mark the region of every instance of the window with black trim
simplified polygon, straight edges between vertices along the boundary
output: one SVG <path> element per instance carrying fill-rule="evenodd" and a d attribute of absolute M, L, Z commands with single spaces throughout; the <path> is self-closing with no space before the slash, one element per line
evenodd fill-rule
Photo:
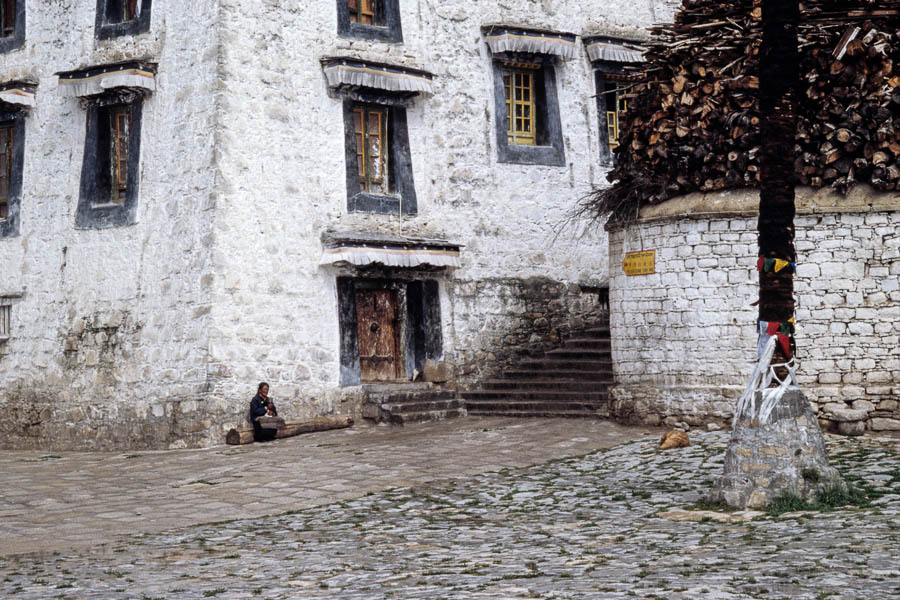
<path fill-rule="evenodd" d="M 135 221 L 139 184 L 140 129 L 143 97 L 137 94 L 123 92 L 118 94 L 91 98 L 87 116 L 86 134 L 76 226 L 83 228 L 103 228 L 130 224 Z"/>
<path fill-rule="evenodd" d="M 352 108 L 360 191 L 372 193 L 386 193 L 390 190 L 387 172 L 388 156 L 387 136 L 388 108 L 384 106 L 357 105 Z"/>
<path fill-rule="evenodd" d="M 337 0 L 338 26 L 338 32 L 340 36 L 399 43 L 403 41 L 398 0 Z"/>
<path fill-rule="evenodd" d="M 417 214 L 417 207 L 413 178 L 405 107 L 395 104 L 385 104 L 345 98 L 344 105 L 348 207 L 351 212 L 370 212 L 384 214 Z M 390 98 L 380 97 L 386 101 Z"/>
<path fill-rule="evenodd" d="M 507 118 L 507 140 L 510 145 L 536 145 L 536 112 L 535 107 L 536 71 L 540 65 L 527 65 L 526 68 L 503 68 L 503 77 Z"/>
<path fill-rule="evenodd" d="M 149 31 L 150 26 L 151 0 L 97 0 L 96 34 L 99 39 L 107 39 L 127 35 L 134 35 Z"/>
<path fill-rule="evenodd" d="M 0 238 L 16 236 L 19 232 L 19 212 L 22 189 L 22 183 L 24 155 L 25 118 L 22 112 L 15 110 L 4 111 L 0 108 Z"/>
<path fill-rule="evenodd" d="M 25 36 L 25 0 L 0 0 L 0 52 L 7 52 L 19 48 L 23 45 Z"/>
<path fill-rule="evenodd" d="M 9 216 L 9 200 L 13 170 L 13 161 L 15 134 L 15 128 L 14 123 L 0 123 L 0 220 L 6 220 Z"/>
<path fill-rule="evenodd" d="M 508 52 L 506 56 L 497 56 L 494 61 L 496 130 L 499 162 L 556 166 L 565 166 L 565 155 L 561 127 L 554 65 L 550 57 L 539 55 L 513 55 Z"/>
<path fill-rule="evenodd" d="M 615 149 L 619 144 L 620 122 L 627 110 L 627 100 L 624 88 L 616 82 L 606 79 L 604 95 L 606 102 L 605 112 L 608 135 L 608 142 L 610 149 Z"/>
<path fill-rule="evenodd" d="M 12 317 L 12 308 L 10 300 L 6 298 L 0 297 L 0 342 L 5 342 L 11 337 Z"/>
<path fill-rule="evenodd" d="M 628 108 L 628 91 L 635 81 L 634 75 L 618 73 L 612 66 L 603 68 L 598 68 L 595 72 L 595 78 L 597 94 L 597 105 L 600 123 L 600 160 L 606 164 L 613 164 L 613 150 L 619 146 L 621 130 L 625 114 Z"/>

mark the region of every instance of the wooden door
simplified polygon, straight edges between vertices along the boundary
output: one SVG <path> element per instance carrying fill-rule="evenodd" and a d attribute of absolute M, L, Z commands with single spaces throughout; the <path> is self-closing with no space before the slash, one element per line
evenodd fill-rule
<path fill-rule="evenodd" d="M 393 381 L 401 378 L 402 357 L 400 343 L 400 323 L 396 291 L 387 289 L 362 289 L 356 291 L 356 302 L 361 380 L 365 382 L 386 381 Z"/>

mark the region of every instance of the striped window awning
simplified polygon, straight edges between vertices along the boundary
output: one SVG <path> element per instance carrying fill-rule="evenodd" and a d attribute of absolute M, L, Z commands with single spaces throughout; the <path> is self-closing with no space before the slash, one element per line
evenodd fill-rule
<path fill-rule="evenodd" d="M 578 53 L 575 34 L 536 29 L 530 29 L 497 25 L 483 28 L 486 41 L 493 54 L 509 52 L 553 55 L 565 59 L 573 59 L 577 57 Z"/>
<path fill-rule="evenodd" d="M 441 240 L 434 240 L 414 238 L 396 238 L 371 234 L 326 234 L 323 238 L 323 265 L 341 265 L 346 264 L 360 266 L 379 264 L 391 267 L 416 267 L 425 266 L 451 268 L 460 267 L 460 245 Z"/>
<path fill-rule="evenodd" d="M 7 104 L 31 108 L 35 106 L 35 97 L 37 84 L 20 81 L 12 81 L 0 84 L 0 101 Z"/>
<path fill-rule="evenodd" d="M 404 67 L 377 63 L 342 57 L 330 57 L 321 60 L 329 87 L 338 88 L 346 86 L 371 88 L 395 92 L 404 92 L 433 94 L 433 75 L 425 71 Z"/>
<path fill-rule="evenodd" d="M 124 88 L 135 89 L 150 92 L 155 91 L 155 85 L 156 65 L 151 63 L 137 62 L 129 62 L 93 67 L 72 71 L 58 73 L 60 94 L 67 97 L 82 97 L 98 95 L 117 88 Z"/>
<path fill-rule="evenodd" d="M 635 43 L 607 38 L 585 38 L 585 44 L 589 58 L 592 62 L 596 61 L 600 61 L 624 63 L 640 63 L 644 62 L 643 53 L 643 49 Z"/>

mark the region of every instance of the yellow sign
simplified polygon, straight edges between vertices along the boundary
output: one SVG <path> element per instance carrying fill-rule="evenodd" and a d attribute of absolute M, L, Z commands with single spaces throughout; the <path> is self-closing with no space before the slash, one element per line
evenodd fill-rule
<path fill-rule="evenodd" d="M 626 254 L 622 264 L 625 274 L 629 276 L 644 275 L 655 273 L 655 249 L 650 251 L 630 252 Z"/>

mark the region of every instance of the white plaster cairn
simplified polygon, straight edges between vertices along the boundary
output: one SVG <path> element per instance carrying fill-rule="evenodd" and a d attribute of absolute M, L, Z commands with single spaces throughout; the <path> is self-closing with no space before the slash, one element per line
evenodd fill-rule
<path fill-rule="evenodd" d="M 840 474 L 829 465 L 822 434 L 815 413 L 807 400 L 795 383 L 795 361 L 792 357 L 789 363 L 773 364 L 772 359 L 777 341 L 776 337 L 761 334 L 759 348 L 760 359 L 736 408 L 731 439 L 726 454 L 724 474 L 716 483 L 711 493 L 712 500 L 743 509 L 764 507 L 779 496 L 790 493 L 811 502 L 827 487 L 844 487 Z M 778 367 L 786 368 L 788 374 L 781 380 L 775 372 Z M 774 380 L 779 385 L 769 387 Z"/>
<path fill-rule="evenodd" d="M 763 423 L 751 416 L 743 416 L 737 420 L 726 453 L 724 473 L 716 482 L 711 492 L 711 500 L 743 509 L 762 508 L 782 494 L 791 493 L 808 501 L 814 501 L 819 493 L 828 486 L 845 486 L 838 471 L 829 465 L 822 434 L 814 412 L 802 392 L 797 388 L 789 389 L 774 407 L 767 422 Z M 758 414 L 764 402 L 762 392 L 756 392 L 751 413 Z"/>

